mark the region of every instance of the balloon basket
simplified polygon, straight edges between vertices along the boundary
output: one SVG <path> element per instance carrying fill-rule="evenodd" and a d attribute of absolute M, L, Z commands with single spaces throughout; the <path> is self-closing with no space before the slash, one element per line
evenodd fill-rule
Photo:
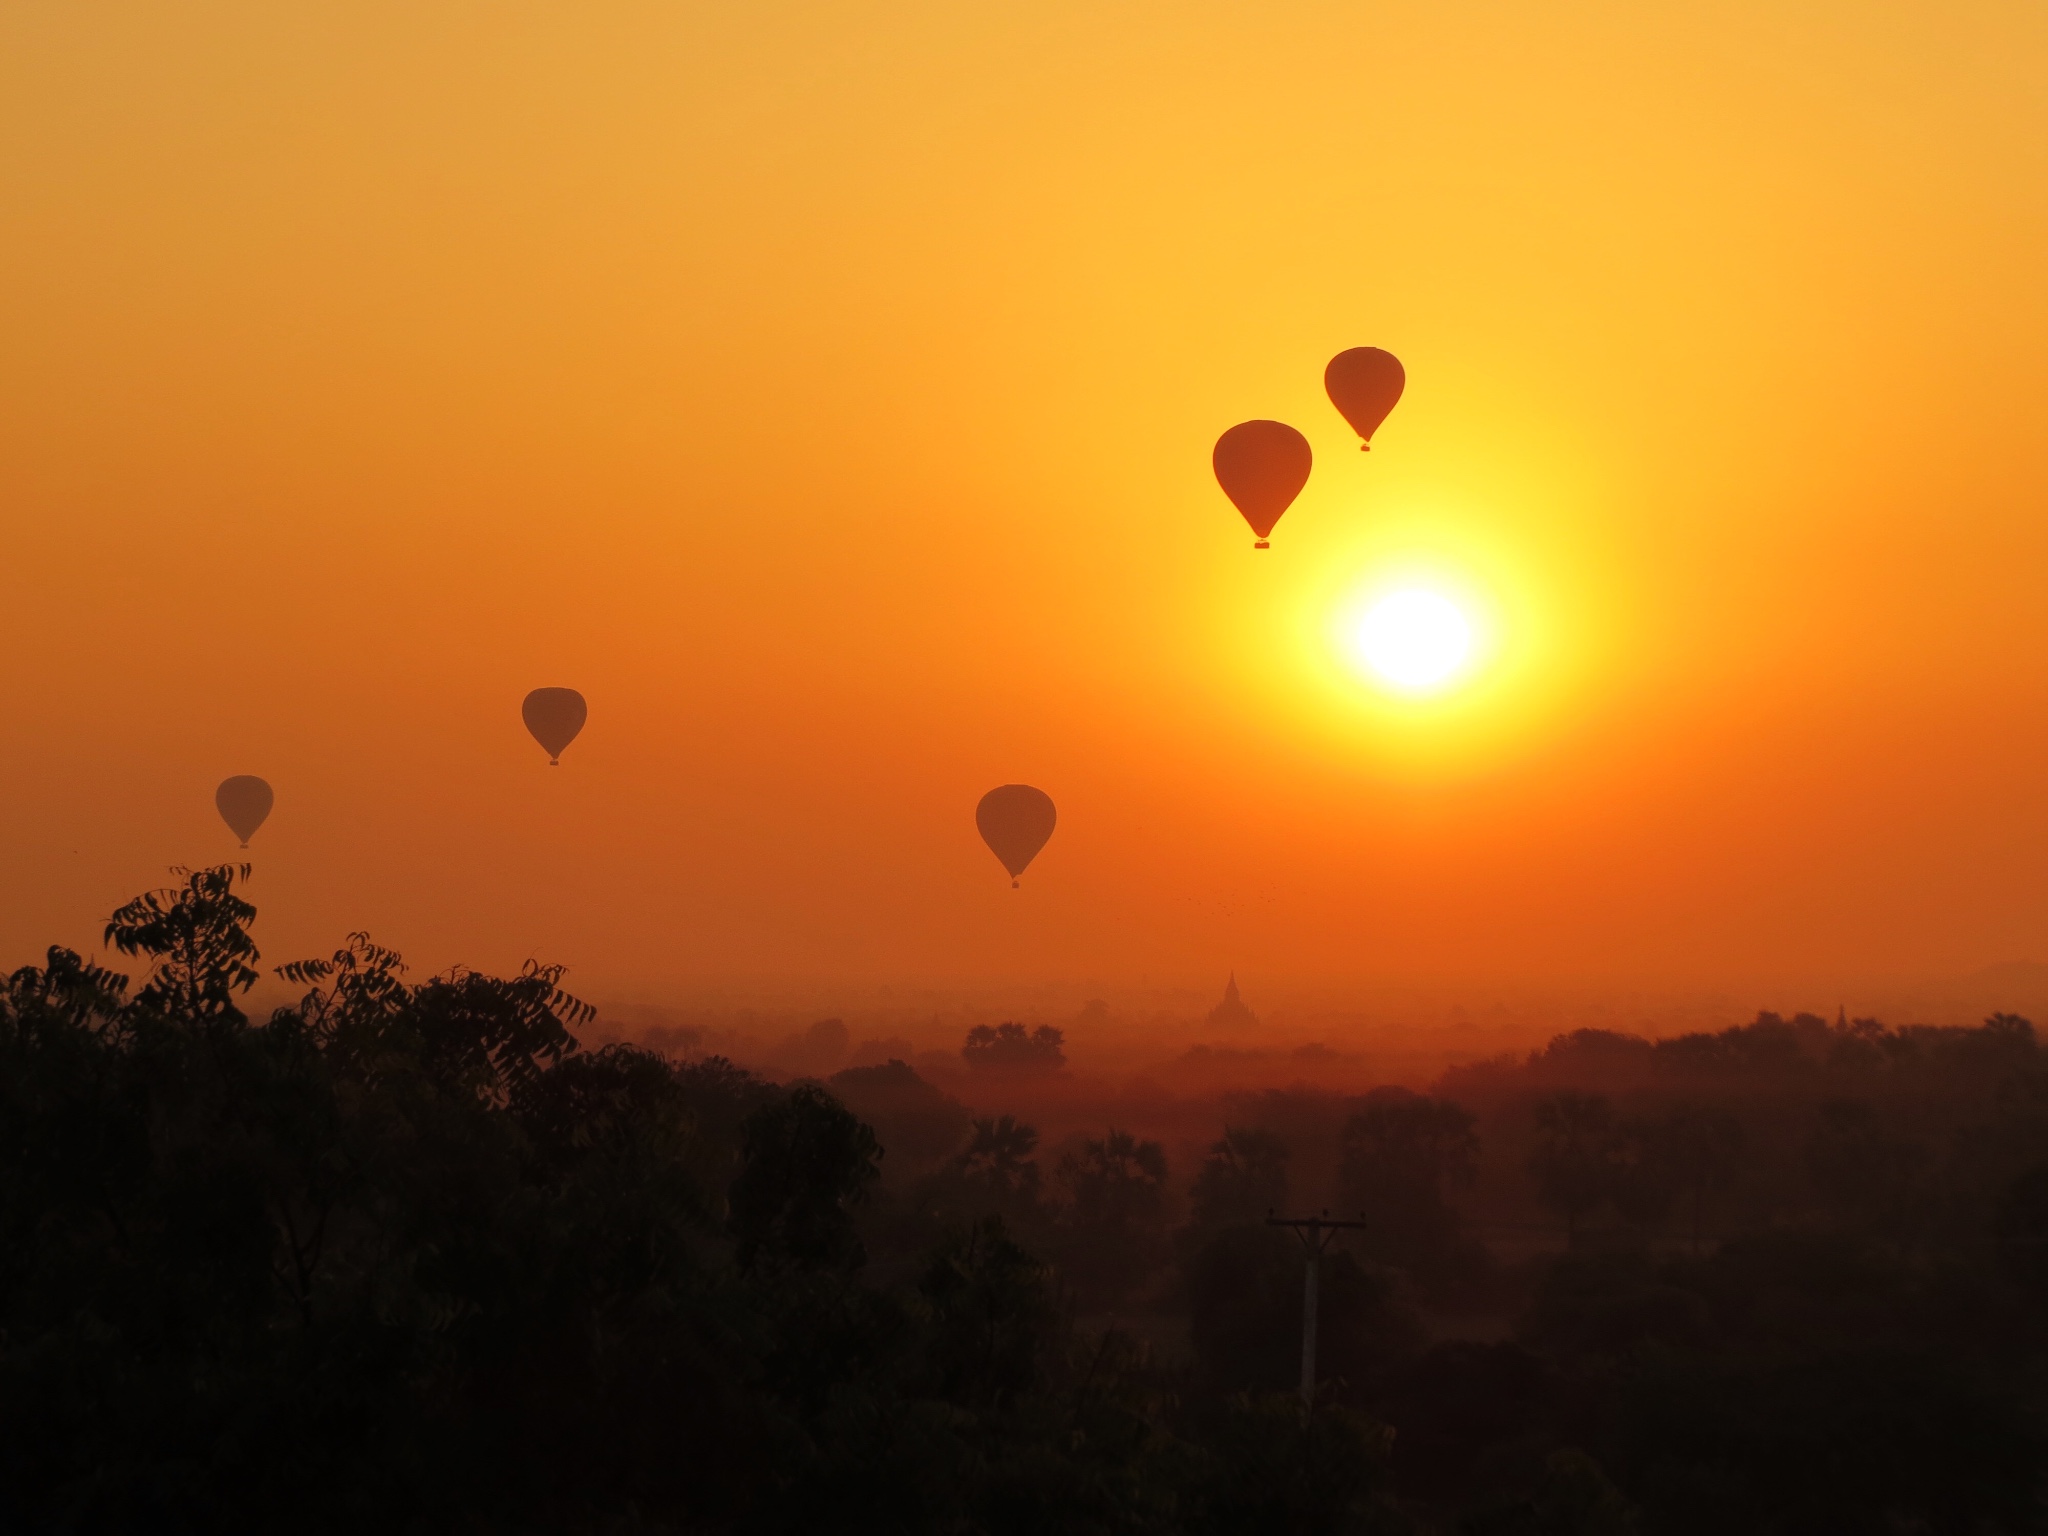
<path fill-rule="evenodd" d="M 1255 542 L 1254 548 L 1263 550 L 1270 547 L 1269 541 L 1261 539 Z"/>

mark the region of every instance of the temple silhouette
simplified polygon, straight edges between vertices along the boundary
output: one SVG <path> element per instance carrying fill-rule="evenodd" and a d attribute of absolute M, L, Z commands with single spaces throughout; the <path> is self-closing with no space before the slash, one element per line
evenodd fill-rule
<path fill-rule="evenodd" d="M 1206 1021 L 1211 1029 L 1241 1030 L 1258 1028 L 1260 1022 L 1258 1016 L 1242 1001 L 1233 972 L 1230 976 L 1221 1002 L 1209 1011 Z"/>

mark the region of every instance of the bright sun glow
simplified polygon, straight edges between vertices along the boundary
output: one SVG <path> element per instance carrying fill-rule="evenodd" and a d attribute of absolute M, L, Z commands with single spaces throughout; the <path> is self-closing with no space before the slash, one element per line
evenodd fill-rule
<path fill-rule="evenodd" d="M 1469 660 L 1473 644 L 1472 627 L 1457 605 L 1439 593 L 1419 587 L 1392 591 L 1373 602 L 1355 622 L 1350 638 L 1354 655 L 1381 680 L 1407 692 L 1428 692 L 1453 681 Z"/>

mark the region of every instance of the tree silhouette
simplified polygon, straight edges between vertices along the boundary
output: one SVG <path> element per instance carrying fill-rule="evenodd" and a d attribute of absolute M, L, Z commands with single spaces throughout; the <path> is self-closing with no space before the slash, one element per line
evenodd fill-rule
<path fill-rule="evenodd" d="M 956 1162 L 962 1180 L 1001 1208 L 1016 1209 L 1034 1206 L 1039 1194 L 1040 1170 L 1032 1155 L 1040 1142 L 1037 1130 L 1007 1114 L 999 1117 L 974 1119 L 970 1141 Z"/>
<path fill-rule="evenodd" d="M 1056 1178 L 1070 1203 L 1076 1224 L 1111 1239 L 1157 1228 L 1163 1219 L 1163 1191 L 1167 1174 L 1164 1150 L 1158 1142 L 1141 1141 L 1125 1131 L 1111 1129 L 1102 1139 L 1089 1139 L 1060 1158 Z"/>
<path fill-rule="evenodd" d="M 1005 1072 L 1044 1073 L 1059 1070 L 1065 1063 L 1063 1031 L 1044 1025 L 1029 1031 L 1021 1023 L 1005 1022 L 994 1026 L 977 1026 L 970 1030 L 961 1053 L 966 1065 L 977 1072 Z"/>
<path fill-rule="evenodd" d="M 946 1236 L 933 1253 L 918 1286 L 935 1326 L 928 1358 L 937 1375 L 936 1390 L 947 1400 L 971 1407 L 1005 1410 L 1027 1393 L 1040 1378 L 1055 1343 L 1056 1315 L 1045 1265 L 1010 1239 L 1000 1218 L 991 1216 Z"/>
<path fill-rule="evenodd" d="M 1687 1213 L 1691 1248 L 1697 1253 L 1701 1242 L 1704 1216 L 1708 1201 L 1728 1187 L 1745 1141 L 1741 1125 L 1730 1112 L 1693 1104 L 1679 1104 L 1649 1130 L 1650 1155 Z"/>
<path fill-rule="evenodd" d="M 1164 1234 L 1164 1195 L 1167 1167 L 1162 1145 L 1113 1128 L 1101 1139 L 1086 1139 L 1060 1156 L 1053 1179 L 1064 1199 L 1063 1269 L 1084 1297 L 1112 1305 L 1126 1300 L 1158 1263 Z"/>
<path fill-rule="evenodd" d="M 2028 1170 L 2013 1181 L 2000 1200 L 1996 1221 L 1996 1240 L 2001 1263 L 2037 1303 L 2048 1306 L 2048 1164 Z"/>
<path fill-rule="evenodd" d="M 729 1226 L 737 1241 L 737 1258 L 744 1269 L 765 1263 L 807 1268 L 857 1269 L 866 1259 L 850 1213 L 879 1174 L 880 1148 L 872 1132 L 820 1087 L 799 1084 L 784 1100 L 759 1109 L 742 1125 L 743 1163 L 729 1196 Z"/>
<path fill-rule="evenodd" d="M 833 1075 L 827 1083 L 832 1093 L 878 1132 L 889 1144 L 891 1171 L 903 1175 L 931 1169 L 958 1151 L 971 1124 L 971 1116 L 961 1105 L 897 1058 L 882 1063 L 846 1069 Z"/>
<path fill-rule="evenodd" d="M 1527 1161 L 1543 1203 L 1563 1219 L 1568 1241 L 1576 1241 L 1580 1222 L 1612 1195 L 1616 1171 L 1615 1122 L 1609 1102 L 1604 1096 L 1565 1091 L 1546 1096 L 1534 1105 L 1534 1117 L 1540 1140 Z"/>
<path fill-rule="evenodd" d="M 1445 1199 L 1446 1185 L 1471 1181 L 1479 1146 L 1473 1115 L 1455 1103 L 1394 1087 L 1371 1092 L 1344 1125 L 1340 1185 L 1345 1209 L 1359 1211 L 1368 1223 L 1367 1240 L 1374 1251 L 1402 1267 L 1441 1262 L 1456 1238 L 1456 1221 Z"/>
<path fill-rule="evenodd" d="M 232 891 L 237 880 L 247 881 L 252 867 L 243 863 L 193 871 L 178 866 L 171 872 L 186 877 L 183 884 L 147 892 L 117 909 L 106 925 L 104 941 L 124 955 L 148 956 L 152 967 L 135 1003 L 146 1011 L 196 1022 L 242 1019 L 233 995 L 247 991 L 259 977 L 253 963 L 261 957 L 247 930 L 257 910 Z"/>
<path fill-rule="evenodd" d="M 399 955 L 357 932 L 328 956 L 279 968 L 301 995 L 260 1023 L 243 1015 L 259 962 L 241 868 L 223 865 L 123 905 L 106 927 L 110 947 L 147 965 L 137 983 L 62 948 L 0 980 L 0 1529 L 17 1530 L 773 1532 L 872 1528 L 930 1536 L 1372 1531 L 2022 1531 L 2038 1530 L 2048 1257 L 2048 1063 L 2026 1021 L 2002 1014 L 1973 1029 L 1790 1018 L 1661 1042 L 1583 1031 L 1528 1059 L 1461 1067 L 1429 1094 L 1263 1095 L 1178 1102 L 1153 1123 L 1071 1141 L 1041 1192 L 1037 1132 L 1011 1112 L 972 1121 L 901 1062 L 845 1076 L 875 1121 L 813 1082 L 780 1087 L 719 1058 L 683 1064 L 623 1042 L 583 1048 L 592 1013 L 545 964 L 502 978 L 459 969 L 413 983 Z M 1321 1398 L 1307 1421 L 1289 1393 L 1298 1365 L 1302 1260 L 1291 1239 L 1257 1220 L 1285 1186 L 1288 1145 L 1419 1254 L 1453 1225 L 1449 1193 L 1482 1156 L 1527 1161 L 1535 1193 L 1573 1237 L 1604 1202 L 1638 1227 L 1687 1221 L 1692 1251 L 1591 1243 L 1483 1272 L 1484 1288 L 1420 1262 L 1393 1276 L 1334 1250 L 1321 1273 Z M 1192 1220 L 1169 1246 L 1166 1155 L 1150 1124 L 1213 1140 L 1189 1190 Z M 1474 1303 L 1514 1320 L 1511 1341 L 1429 1346 L 1409 1300 L 1445 1318 Z M 1015 1025 L 979 1036 L 994 1057 L 1057 1066 L 1060 1045 Z M 882 1143 L 895 1136 L 925 1172 L 881 1186 Z M 1489 1176 L 1480 1194 L 1510 1224 L 1529 1190 Z M 982 1096 L 1035 1091 L 983 1063 Z"/>
<path fill-rule="evenodd" d="M 1874 1233 L 1883 1233 L 1902 1245 L 1911 1241 L 1912 1218 L 1932 1155 L 1921 1142 L 1887 1125 L 1875 1106 L 1862 1100 L 1838 1099 L 1823 1104 L 1806 1148 L 1808 1169 L 1816 1189 L 1844 1224 Z"/>
<path fill-rule="evenodd" d="M 1191 1190 L 1193 1224 L 1202 1229 L 1257 1222 L 1286 1204 L 1288 1147 L 1276 1133 L 1261 1127 L 1226 1127 L 1221 1137 L 1210 1146 Z"/>

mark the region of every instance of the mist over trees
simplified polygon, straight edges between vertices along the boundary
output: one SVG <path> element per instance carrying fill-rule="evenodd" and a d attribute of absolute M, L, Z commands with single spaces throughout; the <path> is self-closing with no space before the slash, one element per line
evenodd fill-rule
<path fill-rule="evenodd" d="M 1051 1026 L 1041 1026 L 1033 1031 L 1014 1021 L 992 1026 L 977 1026 L 970 1030 L 961 1052 L 963 1059 L 970 1070 L 986 1073 L 1045 1073 L 1057 1071 L 1065 1065 L 1063 1032 Z"/>
<path fill-rule="evenodd" d="M 555 967 L 412 978 L 398 954 L 357 933 L 328 956 L 276 968 L 302 995 L 260 1022 L 242 1010 L 263 969 L 237 867 L 190 872 L 114 913 L 105 938 L 132 978 L 61 948 L 0 985 L 0 1524 L 27 1531 L 991 1532 L 1795 1533 L 2040 1531 L 2048 1264 L 2048 1061 L 2023 1018 L 1952 1030 L 1800 1016 L 1663 1041 L 1581 1030 L 1532 1055 L 1453 1070 L 1427 1089 L 1246 1091 L 1046 1137 L 1043 1115 L 1072 1093 L 1060 1031 L 1014 1023 L 976 1028 L 961 1054 L 981 1098 L 969 1109 L 900 1059 L 773 1082 L 717 1058 L 683 1061 L 628 1043 L 587 1046 L 592 1016 Z M 1327 1208 L 1367 1223 L 1321 1264 L 1317 1401 L 1298 1401 L 1304 1257 L 1268 1213 Z M 831 1022 L 792 1049 L 843 1058 L 845 1026 Z"/>

